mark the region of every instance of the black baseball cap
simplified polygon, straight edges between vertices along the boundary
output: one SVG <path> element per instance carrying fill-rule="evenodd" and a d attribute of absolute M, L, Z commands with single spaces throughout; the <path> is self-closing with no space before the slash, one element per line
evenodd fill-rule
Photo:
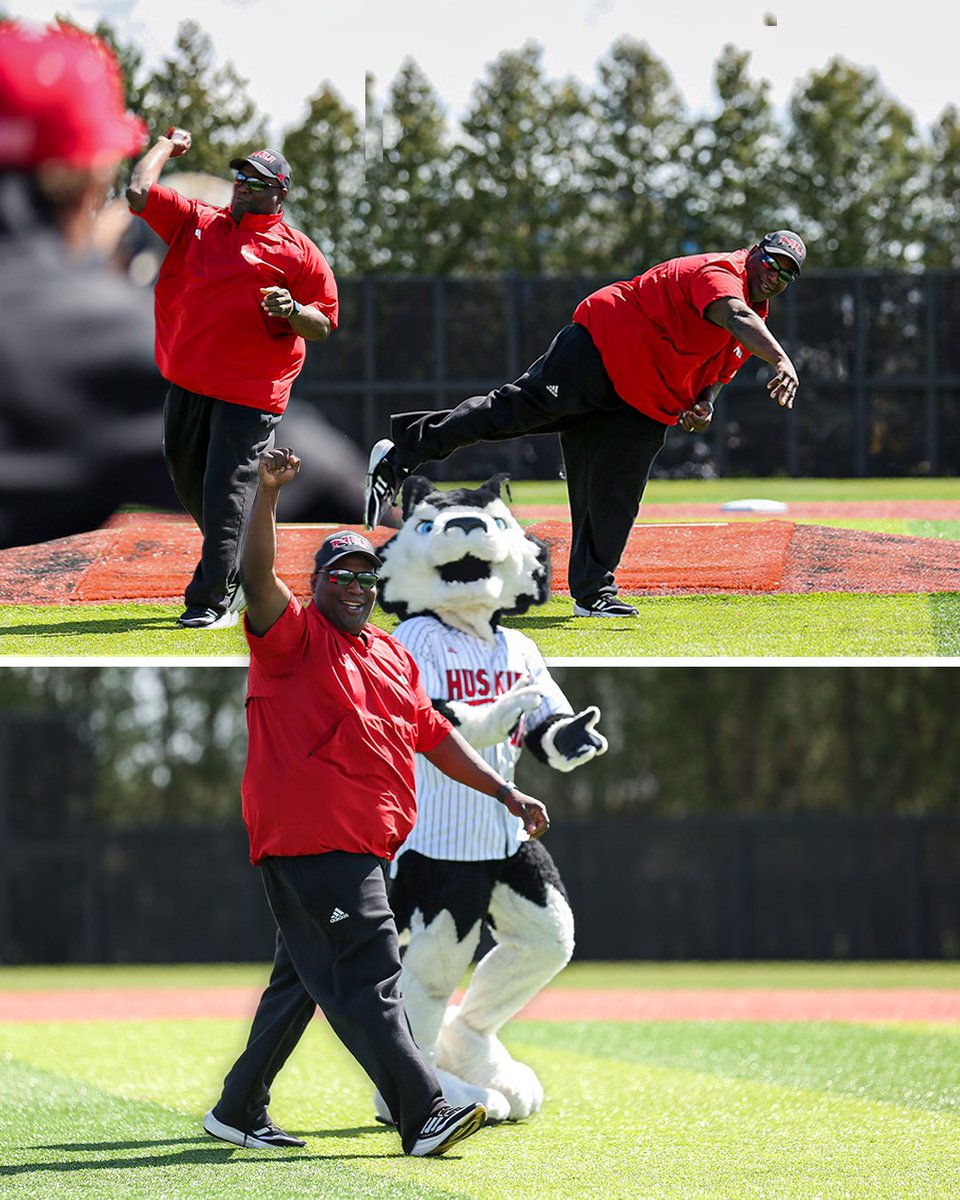
<path fill-rule="evenodd" d="M 330 535 L 325 539 L 315 556 L 315 571 L 325 569 L 340 559 L 353 554 L 362 554 L 370 558 L 378 568 L 382 563 L 371 542 L 361 534 L 346 530 L 341 530 Z"/>
<path fill-rule="evenodd" d="M 761 240 L 759 245 L 762 250 L 783 255 L 791 259 L 797 266 L 797 272 L 799 276 L 806 257 L 806 250 L 803 240 L 795 233 L 789 230 L 778 230 L 766 234 Z"/>
<path fill-rule="evenodd" d="M 278 180 L 284 188 L 289 188 L 291 181 L 291 171 L 289 163 L 278 151 L 266 148 L 253 151 L 249 155 L 232 159 L 229 165 L 232 170 L 238 170 L 245 166 L 250 167 L 263 177 Z"/>

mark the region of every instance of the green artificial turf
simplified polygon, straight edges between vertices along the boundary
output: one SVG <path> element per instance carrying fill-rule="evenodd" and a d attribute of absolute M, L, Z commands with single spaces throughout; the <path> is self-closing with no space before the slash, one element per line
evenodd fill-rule
<path fill-rule="evenodd" d="M 960 593 L 884 595 L 841 593 L 818 593 L 806 595 L 722 595 L 667 597 L 625 597 L 639 608 L 639 618 L 573 618 L 571 598 L 558 596 L 521 617 L 506 618 L 504 624 L 529 634 L 549 659 L 787 657 L 955 657 L 960 655 Z M 247 661 L 247 648 L 241 628 L 208 632 L 180 630 L 174 624 L 180 608 L 146 605 L 122 607 L 0 607 L 0 656 L 11 658 L 40 656 L 65 659 L 158 657 L 183 661 L 213 658 L 220 662 Z M 374 622 L 389 631 L 395 620 L 378 611 Z"/>
<path fill-rule="evenodd" d="M 809 595 L 625 597 L 639 608 L 639 618 L 573 618 L 571 598 L 558 596 L 523 616 L 504 619 L 504 624 L 529 634 L 549 659 L 617 658 L 836 657 L 955 657 L 960 655 L 960 593 L 884 595 L 841 593 L 818 593 Z M 241 628 L 208 632 L 176 629 L 177 608 L 132 604 L 128 607 L 0 607 L 0 656 L 62 658 L 167 658 L 183 661 L 213 658 L 221 662 L 246 661 L 247 647 Z M 378 611 L 374 622 L 389 631 L 395 620 Z"/>
<path fill-rule="evenodd" d="M 914 478 L 793 478 L 776 476 L 761 478 L 724 478 L 713 480 L 679 480 L 653 479 L 648 484 L 642 501 L 646 504 L 679 503 L 723 504 L 730 501 L 761 498 L 796 504 L 805 503 L 922 500 L 960 500 L 960 477 Z M 562 480 L 516 481 L 510 485 L 514 504 L 566 504 L 566 491 Z"/>
<path fill-rule="evenodd" d="M 0 1024 L 0 1123 L 4 1127 L 0 1187 L 10 1200 L 40 1197 L 285 1198 L 375 1198 L 450 1197 L 481 1200 L 619 1200 L 691 1198 L 788 1200 L 955 1198 L 960 1177 L 960 1026 L 745 1022 L 513 1022 L 503 1036 L 511 1052 L 537 1070 L 548 1095 L 543 1109 L 528 1121 L 485 1129 L 441 1159 L 414 1160 L 401 1157 L 396 1134 L 373 1122 L 370 1084 L 322 1022 L 314 1022 L 275 1083 L 271 1110 L 276 1120 L 308 1141 L 305 1150 L 280 1153 L 241 1151 L 205 1138 L 198 1125 L 247 1033 L 246 1021 L 192 1020 Z M 755 979 L 765 965 L 584 964 L 579 975 L 662 972 L 689 979 Z M 852 980 L 862 971 L 854 965 L 774 964 L 785 975 Z M 896 979 L 924 980 L 926 972 L 905 964 L 871 964 L 861 973 L 875 984 L 889 968 Z M 181 983 L 198 969 L 144 968 Z"/>
<path fill-rule="evenodd" d="M 844 502 L 923 500 L 960 500 L 960 477 L 916 478 L 845 478 L 841 479 L 768 477 L 764 478 L 725 478 L 713 480 L 651 480 L 644 494 L 644 503 L 718 503 L 753 498 L 774 499 L 785 503 Z M 515 502 L 528 502 L 525 488 L 541 486 L 536 484 L 519 483 L 513 486 Z M 558 484 L 541 485 L 556 489 Z"/>
<path fill-rule="evenodd" d="M 638 605 L 641 619 L 573 618 L 570 597 L 554 596 L 546 605 L 504 622 L 531 635 L 550 659 L 613 658 L 866 658 L 960 657 L 960 597 L 955 593 L 882 595 L 847 593 L 625 597 Z M 247 650 L 241 627 L 213 632 L 181 630 L 175 623 L 181 607 L 133 603 L 117 605 L 0 606 L 0 658 L 141 658 L 246 660 Z M 757 480 L 653 481 L 644 497 L 647 503 L 716 503 L 753 497 L 778 499 L 787 503 L 865 501 L 960 500 L 960 479 L 850 480 L 774 479 Z M 824 518 L 819 524 L 884 533 L 960 541 L 960 522 L 896 519 Z M 566 505 L 562 482 L 520 482 L 513 486 L 513 503 Z M 396 621 L 377 611 L 374 621 L 389 631 Z"/>

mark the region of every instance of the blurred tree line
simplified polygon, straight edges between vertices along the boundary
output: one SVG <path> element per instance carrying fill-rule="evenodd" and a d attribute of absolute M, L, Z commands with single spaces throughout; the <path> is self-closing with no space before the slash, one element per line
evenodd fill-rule
<path fill-rule="evenodd" d="M 793 226 L 808 239 L 813 267 L 957 267 L 960 245 L 954 235 L 960 201 L 960 110 L 949 104 L 931 129 L 920 129 L 913 114 L 888 91 L 876 71 L 836 57 L 799 79 L 782 114 L 771 105 L 768 82 L 752 76 L 750 54 L 727 44 L 713 65 L 714 112 L 706 115 L 689 112 L 665 62 L 645 43 L 624 35 L 598 61 L 593 84 L 547 77 L 539 43 L 502 51 L 476 83 L 467 109 L 456 123 L 424 72 L 409 58 L 381 96 L 368 77 L 365 113 L 354 112 L 328 82 L 304 99 L 302 120 L 275 138 L 291 163 L 295 182 L 286 206 L 291 219 L 321 246 L 339 273 L 580 273 L 623 277 L 677 253 L 744 245 L 770 227 Z M 137 46 L 121 44 L 109 23 L 95 28 L 119 54 L 130 107 L 144 117 L 154 137 L 174 123 L 192 130 L 193 150 L 181 167 L 223 175 L 234 151 L 266 141 L 268 126 L 233 65 L 219 62 L 211 38 L 196 21 L 184 21 L 169 56 L 149 71 Z"/>
<path fill-rule="evenodd" d="M 958 812 L 960 741 L 954 735 L 955 714 L 960 708 L 960 672 L 944 667 L 690 667 L 609 667 L 557 668 L 554 673 L 576 711 L 595 703 L 602 711 L 600 727 L 611 743 L 608 753 L 570 774 L 558 773 L 523 755 L 517 776 L 521 786 L 546 801 L 557 818 L 626 812 L 667 818 L 691 815 L 837 813 L 917 815 Z M 0 729 L 22 726 L 25 716 L 62 717 L 87 746 L 92 760 L 85 818 L 112 827 L 239 821 L 241 780 L 246 746 L 244 711 L 246 672 L 242 667 L 7 667 L 0 672 Z M 8 786 L 26 786 L 31 763 L 15 763 L 3 771 Z"/>

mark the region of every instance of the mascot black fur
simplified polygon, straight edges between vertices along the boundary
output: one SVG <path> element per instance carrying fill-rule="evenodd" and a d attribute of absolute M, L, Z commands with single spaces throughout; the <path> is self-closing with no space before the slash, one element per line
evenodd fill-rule
<path fill-rule="evenodd" d="M 569 961 L 574 946 L 574 924 L 564 885 L 548 852 L 540 843 L 527 841 L 520 821 L 494 800 L 453 782 L 420 757 L 417 768 L 418 821 L 394 864 L 392 903 L 407 943 L 401 985 L 414 1036 L 437 1068 L 450 1103 L 484 1102 L 491 1119 L 523 1119 L 541 1107 L 544 1092 L 532 1068 L 514 1060 L 498 1038 L 498 1031 Z M 427 479 L 414 475 L 403 484 L 403 527 L 381 548 L 380 604 L 402 619 L 394 634 L 415 655 L 427 693 L 477 751 L 509 781 L 524 747 L 553 768 L 568 772 L 607 750 L 606 740 L 594 730 L 600 714 L 595 706 L 575 715 L 533 642 L 519 631 L 503 627 L 500 618 L 543 603 L 549 595 L 549 560 L 545 545 L 524 532 L 500 496 L 506 477 L 498 474 L 476 489 L 439 490 Z M 493 934 L 494 946 L 477 965 L 460 1006 L 448 1002 L 475 954 L 484 926 Z M 387 1115 L 378 1096 L 378 1115 Z"/>

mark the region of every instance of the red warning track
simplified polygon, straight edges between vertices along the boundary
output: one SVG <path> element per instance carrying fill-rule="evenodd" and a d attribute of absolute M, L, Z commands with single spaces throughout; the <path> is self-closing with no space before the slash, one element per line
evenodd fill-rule
<path fill-rule="evenodd" d="M 626 594 L 661 594 L 853 592 L 882 594 L 960 592 L 960 542 L 946 539 L 902 536 L 722 513 L 717 505 L 644 505 L 644 523 L 634 527 L 618 572 L 618 584 Z M 172 517 L 128 515 L 90 533 L 39 545 L 0 552 L 0 603 L 34 604 L 154 602 L 176 604 L 199 554 L 200 536 L 191 521 Z M 792 505 L 789 514 L 799 519 L 867 519 L 960 520 L 960 503 L 935 501 L 900 504 L 885 502 Z M 277 570 L 299 596 L 309 596 L 309 574 L 315 548 L 330 526 L 281 526 Z M 519 516 L 536 519 L 529 529 L 551 547 L 554 591 L 566 591 L 571 529 L 564 509 L 517 509 Z M 378 545 L 393 534 L 381 526 L 371 537 Z"/>
<path fill-rule="evenodd" d="M 600 990 L 551 988 L 542 993 L 518 1015 L 517 1020 L 558 1021 L 618 1020 L 623 1021 L 756 1021 L 901 1022 L 960 1023 L 960 989 L 706 989 L 700 990 L 608 989 Z M 177 1019 L 251 1019 L 260 991 L 237 987 L 201 989 L 90 989 L 29 991 L 0 993 L 0 1022 L 51 1022 Z"/>

